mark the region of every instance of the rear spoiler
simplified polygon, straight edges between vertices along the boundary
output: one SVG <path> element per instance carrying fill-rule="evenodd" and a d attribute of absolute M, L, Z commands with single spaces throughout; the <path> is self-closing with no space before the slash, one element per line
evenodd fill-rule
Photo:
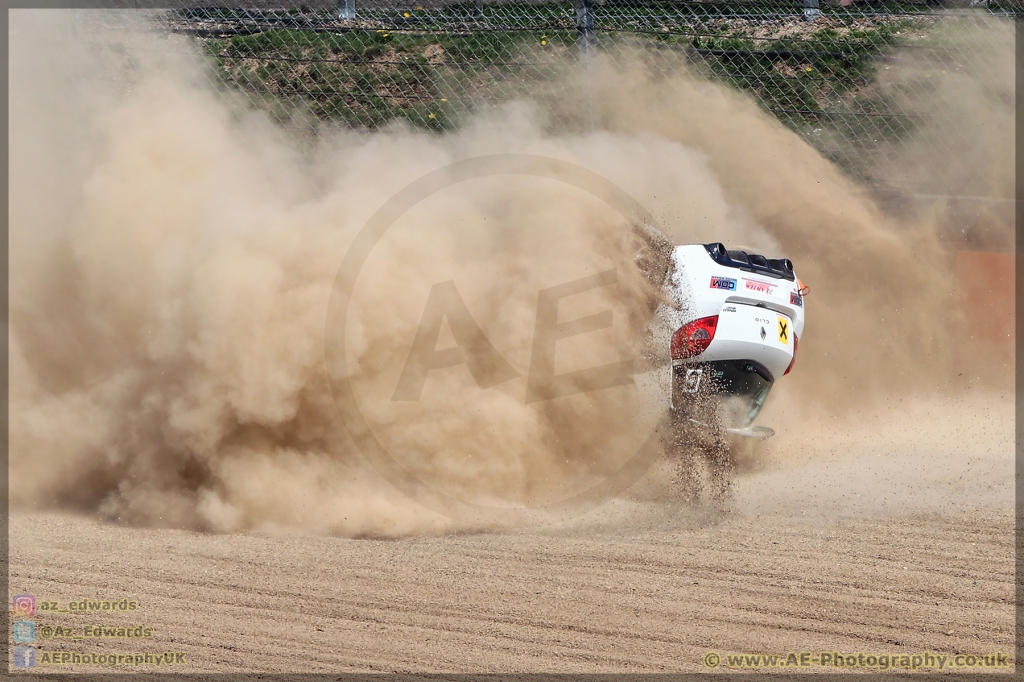
<path fill-rule="evenodd" d="M 795 281 L 796 279 L 792 262 L 788 259 L 770 259 L 758 254 L 750 254 L 741 250 L 729 250 L 721 243 L 710 243 L 703 246 L 713 260 L 720 265 L 734 268 L 771 277 Z"/>

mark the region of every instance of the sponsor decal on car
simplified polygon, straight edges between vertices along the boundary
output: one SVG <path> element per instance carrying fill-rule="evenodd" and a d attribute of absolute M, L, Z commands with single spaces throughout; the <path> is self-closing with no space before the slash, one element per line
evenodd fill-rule
<path fill-rule="evenodd" d="M 782 343 L 788 345 L 789 327 L 789 320 L 780 316 L 777 318 L 778 322 L 778 340 Z"/>
<path fill-rule="evenodd" d="M 712 276 L 710 282 L 710 288 L 735 291 L 737 287 L 737 281 L 734 279 L 716 276 Z"/>
<path fill-rule="evenodd" d="M 776 285 L 772 283 L 763 282 L 758 280 L 753 280 L 744 278 L 745 288 L 759 293 L 772 294 Z"/>
<path fill-rule="evenodd" d="M 686 373 L 682 389 L 683 392 L 690 393 L 696 393 L 698 390 L 700 385 L 703 372 L 703 368 L 691 368 L 686 370 Z"/>
<path fill-rule="evenodd" d="M 791 292 L 790 299 L 791 304 L 799 307 L 803 307 L 803 298 L 799 292 L 793 291 L 795 292 Z"/>

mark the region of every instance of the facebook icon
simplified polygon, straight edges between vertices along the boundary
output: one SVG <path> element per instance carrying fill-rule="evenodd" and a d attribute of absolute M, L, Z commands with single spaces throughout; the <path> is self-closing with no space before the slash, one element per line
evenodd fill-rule
<path fill-rule="evenodd" d="M 30 646 L 19 646 L 13 648 L 13 663 L 15 668 L 27 668 L 34 667 L 35 663 L 35 648 Z"/>

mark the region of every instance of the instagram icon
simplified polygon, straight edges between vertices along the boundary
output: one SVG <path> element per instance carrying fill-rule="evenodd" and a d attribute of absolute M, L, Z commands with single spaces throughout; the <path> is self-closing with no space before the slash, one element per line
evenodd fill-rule
<path fill-rule="evenodd" d="M 22 594 L 13 596 L 12 603 L 13 611 L 16 616 L 31 616 L 35 615 L 35 597 L 31 594 Z"/>

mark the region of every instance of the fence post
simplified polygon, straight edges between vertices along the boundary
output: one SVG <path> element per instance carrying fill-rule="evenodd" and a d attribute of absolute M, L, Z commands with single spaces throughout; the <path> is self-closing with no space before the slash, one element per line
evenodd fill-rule
<path fill-rule="evenodd" d="M 803 0 L 803 19 L 806 21 L 813 21 L 818 18 L 821 14 L 819 7 L 819 0 Z"/>
<path fill-rule="evenodd" d="M 338 19 L 353 20 L 356 18 L 356 0 L 338 0 Z"/>
<path fill-rule="evenodd" d="M 593 0 L 575 0 L 576 17 L 577 39 L 579 49 L 581 54 L 589 53 L 595 46 L 594 19 Z"/>

